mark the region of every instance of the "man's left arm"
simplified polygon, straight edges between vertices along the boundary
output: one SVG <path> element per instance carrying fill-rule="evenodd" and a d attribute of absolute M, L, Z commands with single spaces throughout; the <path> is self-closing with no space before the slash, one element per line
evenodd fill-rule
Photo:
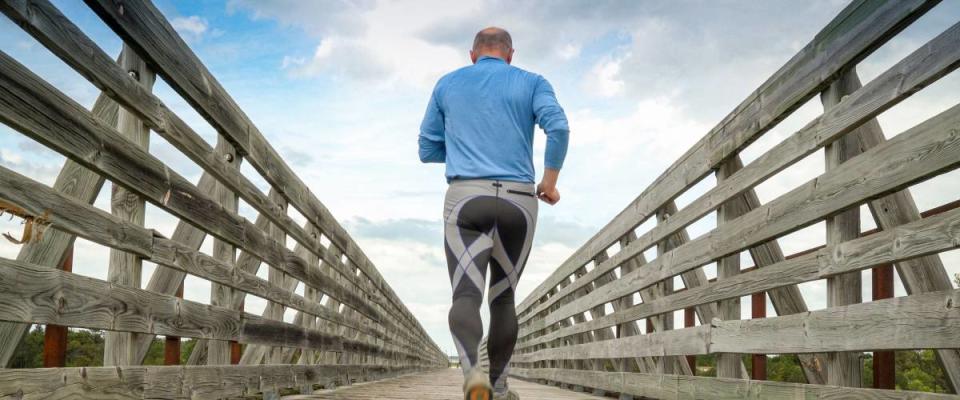
<path fill-rule="evenodd" d="M 549 82 L 543 77 L 538 77 L 537 85 L 534 92 L 533 107 L 537 123 L 544 131 L 547 137 L 544 166 L 545 170 L 543 179 L 538 188 L 538 192 L 542 199 L 550 204 L 555 204 L 559 199 L 559 192 L 556 188 L 559 172 L 562 167 L 567 152 L 569 137 L 569 126 L 564 111 L 557 100 L 553 89 Z"/>
<path fill-rule="evenodd" d="M 437 90 L 435 89 L 432 94 L 425 113 L 420 129 L 420 133 L 418 141 L 419 145 L 419 157 L 422 163 L 444 163 L 446 158 L 445 143 L 444 117 L 437 101 Z"/>

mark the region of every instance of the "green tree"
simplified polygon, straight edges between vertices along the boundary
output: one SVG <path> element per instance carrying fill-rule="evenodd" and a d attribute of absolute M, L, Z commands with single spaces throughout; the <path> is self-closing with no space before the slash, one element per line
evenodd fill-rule
<path fill-rule="evenodd" d="M 76 329 L 68 332 L 66 359 L 66 367 L 73 367 L 98 366 L 103 366 L 104 335 L 102 331 L 96 330 Z"/>
<path fill-rule="evenodd" d="M 14 352 L 9 365 L 12 368 L 39 368 L 43 366 L 43 362 L 44 330 L 42 326 L 37 325 L 29 332 Z"/>
<path fill-rule="evenodd" d="M 947 393 L 947 388 L 946 378 L 937 360 L 935 352 L 931 350 L 911 351 L 896 351 L 896 388 L 902 390 L 922 391 L 926 392 Z"/>
<path fill-rule="evenodd" d="M 795 355 L 789 354 L 784 355 L 768 356 L 767 367 L 768 379 L 774 381 L 800 383 L 806 383 L 806 378 L 800 364 L 799 358 Z"/>

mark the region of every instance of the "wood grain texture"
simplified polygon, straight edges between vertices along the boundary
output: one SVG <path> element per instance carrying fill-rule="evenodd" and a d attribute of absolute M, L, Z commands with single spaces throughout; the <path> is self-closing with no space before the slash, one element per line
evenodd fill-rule
<path fill-rule="evenodd" d="M 0 286 L 7 295 L 0 300 L 0 320 L 19 322 L 32 322 L 93 329 L 221 340 L 233 340 L 244 343 L 324 349 L 348 350 L 358 352 L 389 352 L 386 348 L 317 331 L 280 321 L 275 321 L 234 310 L 192 302 L 172 296 L 153 293 L 123 285 L 119 285 L 58 270 L 21 262 L 0 258 Z"/>
<path fill-rule="evenodd" d="M 418 368 L 396 368 L 380 366 L 354 365 L 258 365 L 254 366 L 151 366 L 95 367 L 37 369 L 0 369 L 0 398 L 5 400 L 72 399 L 89 400 L 116 399 L 136 399 L 191 400 L 233 398 L 252 396 L 269 389 L 292 388 L 307 384 L 334 387 L 356 375 L 362 374 L 380 379 L 406 374 L 420 372 Z"/>
<path fill-rule="evenodd" d="M 5 99 L 20 99 L 0 102 L 0 118 L 19 131 L 46 144 L 55 150 L 85 165 L 129 189 L 155 205 L 191 222 L 216 237 L 251 252 L 271 265 L 283 268 L 286 273 L 323 290 L 331 296 L 337 297 L 374 319 L 379 320 L 380 316 L 367 302 L 367 296 L 347 289 L 335 283 L 327 275 L 316 273 L 308 275 L 304 261 L 281 243 L 271 240 L 264 232 L 242 217 L 222 207 L 177 173 L 169 169 L 158 159 L 119 136 L 116 131 L 99 123 L 84 109 L 4 54 L 0 54 L 0 88 L 0 94 Z"/>
<path fill-rule="evenodd" d="M 745 192 L 749 196 L 750 188 L 817 150 L 841 135 L 850 131 L 953 70 L 960 64 L 960 23 L 938 36 L 872 81 L 862 89 L 855 92 L 787 139 L 781 142 L 723 182 L 719 183 L 682 210 L 672 214 L 670 220 L 653 228 L 630 246 L 623 248 L 614 256 L 609 264 L 598 266 L 596 274 L 604 273 L 613 268 L 622 260 L 628 259 L 714 210 L 721 204 Z M 528 314 L 520 318 L 521 324 L 527 318 L 560 298 L 555 296 L 552 300 L 542 302 Z"/>
<path fill-rule="evenodd" d="M 586 323 L 555 331 L 530 341 L 528 346 L 574 334 L 580 330 L 600 328 L 637 320 L 668 311 L 683 309 L 702 303 L 715 302 L 752 293 L 772 290 L 776 288 L 822 279 L 841 273 L 859 272 L 879 265 L 898 262 L 954 249 L 960 247 L 960 211 L 953 210 L 948 212 L 899 226 L 894 229 L 848 241 L 723 280 L 711 282 L 703 286 L 686 290 L 664 297 L 645 302 Z"/>
<path fill-rule="evenodd" d="M 644 268 L 624 276 L 607 286 L 608 290 L 591 293 L 566 304 L 545 318 L 546 323 L 551 323 L 591 307 L 623 296 L 709 262 L 717 258 L 740 251 L 801 228 L 827 216 L 869 199 L 886 195 L 916 182 L 955 168 L 960 164 L 960 106 L 955 106 L 851 160 L 841 169 L 827 172 L 768 203 L 745 214 L 733 223 L 715 229 L 652 261 Z"/>
<path fill-rule="evenodd" d="M 71 160 L 67 160 L 61 169 L 54 184 L 53 189 L 63 194 L 91 205 L 103 186 L 104 179 L 99 175 Z M 56 229 L 49 229 L 39 240 L 29 242 L 23 245 L 18 253 L 17 260 L 50 267 L 54 267 L 60 264 L 67 250 L 73 244 L 75 236 Z M 24 324 L 5 322 L 0 322 L 0 366 L 7 366 L 16 348 L 27 333 L 30 324 Z M 112 125 L 116 124 L 119 106 L 105 95 L 100 95 L 97 99 L 92 110 L 95 117 L 99 119 L 105 124 Z"/>
<path fill-rule="evenodd" d="M 291 219 L 280 205 L 260 192 L 253 183 L 227 162 L 196 133 L 145 88 L 137 85 L 126 69 L 114 63 L 101 51 L 91 51 L 98 47 L 51 4 L 43 0 L 10 2 L 0 7 L 10 18 L 26 27 L 30 33 L 97 86 L 106 88 L 110 94 L 173 145 L 232 190 L 237 191 L 242 198 L 301 242 L 310 244 L 313 251 L 321 257 L 326 257 L 324 248 L 319 242 L 319 236 L 310 236 Z M 336 272 L 347 273 L 339 263 L 334 263 Z"/>
<path fill-rule="evenodd" d="M 827 365 L 827 384 L 839 386 L 860 387 L 862 383 L 862 362 L 858 353 L 828 353 L 826 357 Z M 827 306 L 831 307 L 862 303 L 862 280 L 859 272 L 831 276 L 827 280 Z M 834 245 L 860 237 L 860 208 L 855 206 L 826 218 L 826 245 Z M 830 171 L 842 168 L 842 164 L 861 153 L 858 137 L 859 133 L 855 130 L 824 146 L 825 170 Z M 829 110 L 839 104 L 842 98 L 858 89 L 851 82 L 851 76 L 855 76 L 855 70 L 851 69 L 843 72 L 821 95 L 821 101 L 825 110 Z"/>
<path fill-rule="evenodd" d="M 777 353 L 800 353 L 863 350 L 885 350 L 947 348 L 960 348 L 960 290 L 934 292 L 835 307 L 802 314 L 763 319 L 732 321 L 714 321 L 710 336 L 712 352 Z"/>
<path fill-rule="evenodd" d="M 140 49 L 139 53 L 150 60 L 151 66 L 203 116 L 220 132 L 231 139 L 236 147 L 258 172 L 307 218 L 317 224 L 328 238 L 347 254 L 375 284 L 386 297 L 389 307 L 396 311 L 402 323 L 412 332 L 416 332 L 422 342 L 440 356 L 439 348 L 426 335 L 422 327 L 399 300 L 370 261 L 330 213 L 288 166 L 239 107 L 159 12 L 150 2 L 133 1 L 120 4 L 110 0 L 91 0 L 86 3 L 126 42 Z"/>
<path fill-rule="evenodd" d="M 207 340 L 207 346 L 206 365 L 229 365 L 231 360 L 230 342 L 219 340 Z M 237 249 L 229 242 L 215 238 L 213 243 L 212 256 L 217 260 L 225 264 L 231 269 L 237 269 Z M 238 213 L 238 195 L 219 182 L 214 185 L 214 196 L 212 196 L 221 207 L 232 213 Z M 232 169 L 239 172 L 242 159 L 230 143 L 218 135 L 218 144 L 216 150 L 222 161 Z M 233 291 L 229 286 L 211 283 L 210 304 L 216 306 L 239 310 L 241 307 L 233 307 L 232 301 Z M 287 290 L 292 290 L 292 288 L 283 288 Z"/>
<path fill-rule="evenodd" d="M 939 256 L 932 254 L 916 258 L 903 260 L 894 265 L 908 294 L 947 290 L 953 288 L 950 279 Z M 869 208 L 876 224 L 882 229 L 889 229 L 919 219 L 920 214 L 908 188 L 882 198 L 869 202 Z M 960 385 L 960 352 L 956 349 L 937 349 L 937 358 L 944 370 L 950 390 L 955 393 Z M 873 119 L 863 124 L 856 132 L 861 149 L 870 149 L 886 140 L 878 121 Z M 845 81 L 850 89 L 861 90 L 861 83 L 855 71 L 849 71 Z M 960 42 L 960 24 L 958 24 L 939 37 L 954 37 L 954 43 Z M 931 50 L 932 54 L 943 53 L 943 50 Z"/>
<path fill-rule="evenodd" d="M 715 399 L 719 400 L 760 399 L 778 400 L 787 399 L 820 400 L 860 399 L 867 400 L 882 400 L 907 399 L 911 400 L 958 399 L 960 396 L 906 391 L 851 388 L 817 385 L 690 376 L 611 372 L 579 371 L 556 369 L 516 369 L 511 371 L 511 375 L 525 379 L 540 379 L 578 384 L 588 382 L 602 387 L 611 392 L 628 394 L 644 398 L 675 399 Z"/>
<path fill-rule="evenodd" d="M 807 100 L 816 95 L 834 79 L 837 72 L 854 65 L 935 5 L 937 1 L 884 2 L 854 1 L 817 34 L 812 41 L 792 58 L 737 107 L 703 138 L 695 144 L 610 222 L 596 234 L 527 297 L 517 308 L 523 314 L 531 304 L 582 264 L 586 264 L 595 254 L 611 245 L 628 231 L 634 229 L 655 213 L 663 204 L 679 195 L 735 152 L 774 126 Z"/>
<path fill-rule="evenodd" d="M 135 253 L 147 260 L 266 298 L 270 298 L 294 308 L 300 309 L 322 318 L 334 318 L 327 309 L 318 304 L 309 302 L 295 293 L 278 288 L 248 272 L 231 269 L 228 265 L 171 240 L 162 238 L 153 232 L 118 218 L 94 207 L 67 197 L 45 186 L 4 168 L 0 167 L 0 198 L 22 207 L 35 215 L 42 215 L 45 210 L 56 210 L 50 216 L 53 227 L 85 238 L 98 243 Z"/>
<path fill-rule="evenodd" d="M 746 370 L 743 364 L 741 354 L 733 353 L 726 353 L 717 355 L 716 368 L 717 378 L 736 378 L 743 379 L 747 377 Z M 717 212 L 717 228 L 732 222 L 749 210 L 742 198 L 739 196 L 722 204 Z M 717 280 L 719 281 L 734 277 L 740 273 L 741 266 L 740 253 L 735 253 L 722 258 L 717 261 Z M 740 296 L 718 302 L 718 318 L 725 320 L 739 320 L 741 316 L 741 309 Z M 734 160 L 722 163 L 716 174 L 717 183 L 720 184 L 738 171 L 740 166 Z"/>
<path fill-rule="evenodd" d="M 142 260 L 136 255 L 111 248 L 108 266 L 108 282 L 139 288 L 141 283 Z M 111 201 L 111 213 L 126 221 L 143 226 L 145 221 L 145 202 L 137 195 L 116 184 L 112 184 Z M 103 361 L 105 366 L 126 365 L 135 365 L 135 350 L 130 332 L 107 332 L 105 336 Z M 149 148 L 150 129 L 135 115 L 121 107 L 118 114 L 116 129 L 122 136 L 144 150 Z M 121 52 L 119 66 L 124 70 L 146 90 L 151 90 L 155 80 L 155 75 L 129 47 L 124 46 Z"/>

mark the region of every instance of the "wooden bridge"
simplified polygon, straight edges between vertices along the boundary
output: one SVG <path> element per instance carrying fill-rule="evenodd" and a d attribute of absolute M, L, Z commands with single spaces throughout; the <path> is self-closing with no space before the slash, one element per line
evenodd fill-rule
<path fill-rule="evenodd" d="M 211 399 L 240 397 L 342 399 L 458 399 L 459 375 L 358 246 L 284 161 L 154 6 L 145 0 L 85 0 L 88 5 L 126 43 L 118 59 L 109 56 L 46 0 L 0 0 L 0 10 L 103 92 L 90 111 L 0 51 L 0 121 L 68 158 L 52 188 L 0 166 L 0 208 L 25 220 L 24 243 L 16 260 L 0 258 L 0 351 L 4 367 L 32 324 L 46 325 L 45 368 L 0 370 L 0 399 Z M 920 212 L 908 187 L 960 167 L 960 105 L 949 109 L 903 132 L 885 135 L 874 118 L 960 66 L 960 23 L 954 25 L 863 86 L 856 72 L 857 64 L 925 13 L 937 11 L 935 0 L 855 0 L 811 41 L 554 272 L 519 305 L 520 339 L 509 370 L 523 399 L 644 398 L 683 399 L 957 399 L 957 395 L 894 390 L 894 350 L 934 349 L 951 394 L 960 389 L 960 296 L 937 254 L 960 247 L 960 212 L 957 201 Z M 105 330 L 104 367 L 63 368 L 66 326 Z M 823 148 L 825 173 L 766 203 L 760 203 L 755 187 Z M 740 152 L 818 94 L 825 112 L 748 163 L 741 162 Z M 77 236 L 111 248 L 108 282 L 69 273 L 73 241 Z M 161 77 L 219 132 L 212 146 L 151 92 L 155 77 Z M 205 170 L 198 182 L 190 182 L 149 153 L 151 130 Z M 826 220 L 825 246 L 786 256 L 779 245 L 788 234 Z M 766 354 L 797 355 L 806 384 L 766 380 Z M 145 201 L 181 219 L 172 238 L 144 226 Z M 187 274 L 213 282 L 210 306 L 182 299 L 182 284 Z M 826 279 L 828 308 L 810 312 L 797 284 Z M 154 337 L 165 336 L 166 366 L 141 366 Z M 712 174 L 716 183 L 681 208 L 676 199 Z M 715 212 L 717 228 L 695 238 L 687 233 L 689 225 Z M 91 205 L 108 179 L 113 186 L 110 214 Z M 872 352 L 875 388 L 862 388 L 863 352 Z M 716 354 L 716 377 L 698 375 L 694 359 Z M 243 312 L 246 293 L 268 300 L 263 316 Z M 271 186 L 266 194 L 239 170 L 245 161 Z M 873 300 L 861 300 L 861 271 L 872 270 Z M 180 364 L 180 337 L 199 339 L 184 366 Z M 159 265 L 145 288 L 139 287 L 143 261 Z M 237 214 L 241 198 L 260 214 L 253 223 Z M 860 206 L 866 206 L 878 229 L 861 230 Z M 909 296 L 893 298 L 893 273 L 898 274 Z M 752 297 L 752 320 L 740 315 L 740 298 Z M 215 240 L 211 256 L 199 251 L 207 234 Z M 717 277 L 709 280 L 704 267 L 716 262 Z M 290 216 L 294 209 L 308 221 L 300 227 Z M 293 323 L 282 321 L 286 309 L 297 310 Z M 685 327 L 674 326 L 674 314 L 683 312 Z M 765 317 L 768 295 L 777 316 Z M 268 280 L 256 276 L 261 265 L 269 269 Z"/>

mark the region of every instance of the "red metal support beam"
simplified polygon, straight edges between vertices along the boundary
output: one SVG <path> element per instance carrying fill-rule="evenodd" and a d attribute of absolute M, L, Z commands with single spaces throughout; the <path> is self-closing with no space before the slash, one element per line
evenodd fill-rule
<path fill-rule="evenodd" d="M 895 389 L 895 351 L 875 351 L 873 355 L 873 387 L 879 389 Z M 894 293 L 894 273 L 892 264 L 886 264 L 872 268 L 872 300 L 875 301 L 893 297 Z"/>
<path fill-rule="evenodd" d="M 756 380 L 767 380 L 767 375 L 766 364 L 767 358 L 765 354 L 753 354 L 751 358 L 752 364 L 751 379 Z M 755 319 L 766 318 L 766 296 L 765 292 L 753 293 L 751 299 L 751 318 Z"/>
<path fill-rule="evenodd" d="M 236 341 L 230 341 L 230 363 L 236 366 L 240 362 L 242 354 L 240 343 Z M 240 307 L 240 311 L 243 312 L 244 310 L 244 302 L 241 302 Z"/>
<path fill-rule="evenodd" d="M 684 309 L 684 327 L 687 328 L 695 326 L 696 315 L 695 308 L 692 307 Z M 687 355 L 686 358 L 687 362 L 690 367 L 692 374 L 696 376 L 696 356 L 691 355 Z"/>
<path fill-rule="evenodd" d="M 181 361 L 181 338 L 176 336 L 166 336 L 164 347 L 164 365 L 179 365 Z M 176 297 L 183 298 L 183 284 L 182 281 L 177 290 Z"/>
<path fill-rule="evenodd" d="M 43 354 L 43 366 L 46 368 L 52 368 L 65 367 L 66 363 L 65 364 L 68 331 L 66 326 L 52 325 L 47 325 L 45 330 Z M 67 250 L 63 261 L 60 267 L 63 271 L 72 272 L 73 256 L 73 244 Z"/>

